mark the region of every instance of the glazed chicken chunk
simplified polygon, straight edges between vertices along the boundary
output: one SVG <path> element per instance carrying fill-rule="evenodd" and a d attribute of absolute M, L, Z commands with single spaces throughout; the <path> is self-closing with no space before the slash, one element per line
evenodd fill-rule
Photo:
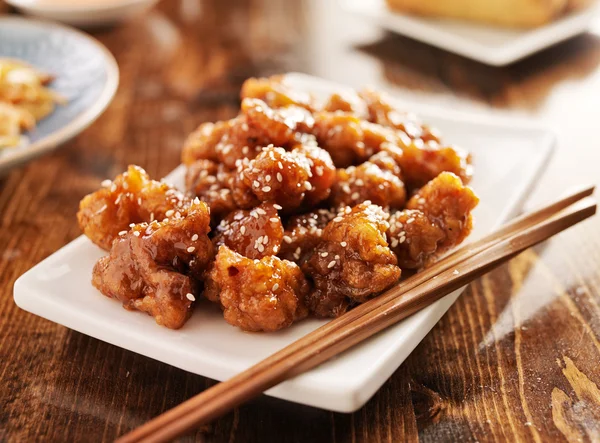
<path fill-rule="evenodd" d="M 291 87 L 286 81 L 285 76 L 275 76 L 268 78 L 250 78 L 245 81 L 241 89 L 241 99 L 250 98 L 255 98 L 260 99 L 267 103 L 270 107 L 275 108 L 286 107 L 291 105 L 301 107 L 310 111 L 314 109 L 314 100 L 311 95 L 297 90 Z"/>
<path fill-rule="evenodd" d="M 352 205 L 368 200 L 377 205 L 387 208 L 402 208 L 406 201 L 406 191 L 401 176 L 401 170 L 392 157 L 387 152 L 379 152 L 360 165 L 337 170 L 337 178 L 333 186 L 330 201 L 331 205 L 335 207 L 339 206 Z"/>
<path fill-rule="evenodd" d="M 307 317 L 308 311 L 304 301 L 309 291 L 309 285 L 301 270 L 295 263 L 272 256 L 266 256 L 258 260 L 245 257 L 223 245 L 219 249 L 214 265 L 208 275 L 205 296 L 209 299 L 220 303 L 224 313 L 224 317 L 227 322 L 246 331 L 275 331 L 290 326 L 294 321 Z"/>
<path fill-rule="evenodd" d="M 397 212 L 391 216 L 388 237 L 392 250 L 397 256 L 399 265 L 403 268 L 414 269 L 421 268 L 434 258 L 451 248 L 461 243 L 470 232 L 472 228 L 472 211 L 478 203 L 478 199 L 470 188 L 463 185 L 459 177 L 451 173 L 446 172 L 441 174 L 423 187 L 409 201 L 405 210 Z"/>
<path fill-rule="evenodd" d="M 253 259 L 259 259 L 265 256 L 278 254 L 280 250 L 284 232 L 282 223 L 277 211 L 281 206 L 269 203 L 263 203 L 255 208 L 248 210 L 238 210 L 229 214 L 216 228 L 217 235 L 212 239 L 216 247 L 223 245 L 244 256 Z"/>
<path fill-rule="evenodd" d="M 314 249 L 320 242 L 324 228 L 332 219 L 336 217 L 336 213 L 327 209 L 320 209 L 315 211 L 290 217 L 286 225 L 281 251 L 279 257 L 301 264 L 311 254 Z"/>
<path fill-rule="evenodd" d="M 386 220 L 389 216 L 379 206 L 364 202 L 352 208 L 347 207 L 325 227 L 320 244 L 314 250 L 311 256 L 302 267 L 303 271 L 311 277 L 315 288 L 307 300 L 310 311 L 321 317 L 338 317 L 354 304 L 363 302 L 397 282 L 401 273 L 395 256 L 389 248 L 386 239 L 386 230 L 390 227 Z"/>
<path fill-rule="evenodd" d="M 109 255 L 100 259 L 94 267 L 92 283 L 101 292 L 108 297 L 119 300 L 126 309 L 145 312 L 153 317 L 158 324 L 173 329 L 182 327 L 191 314 L 193 302 L 199 294 L 199 282 L 214 255 L 212 243 L 208 237 L 210 218 L 208 206 L 204 202 L 195 201 L 181 214 L 161 222 L 141 223 L 121 232 L 113 244 Z"/>
<path fill-rule="evenodd" d="M 222 165 L 210 160 L 197 160 L 187 167 L 185 179 L 186 189 L 194 196 L 207 203 L 211 210 L 211 217 L 213 220 L 220 221 L 222 217 L 237 209 L 231 190 L 234 178 L 233 172 L 229 171 Z"/>
<path fill-rule="evenodd" d="M 151 180 L 146 172 L 138 166 L 129 166 L 128 171 L 120 175 L 113 181 L 103 181 L 103 188 L 82 198 L 77 216 L 80 228 L 90 240 L 105 250 L 110 250 L 113 240 L 117 237 L 119 232 L 127 229 L 131 223 L 150 222 L 154 220 L 162 220 L 170 215 L 183 212 L 190 203 L 190 199 L 186 197 L 179 191 L 167 183 Z"/>

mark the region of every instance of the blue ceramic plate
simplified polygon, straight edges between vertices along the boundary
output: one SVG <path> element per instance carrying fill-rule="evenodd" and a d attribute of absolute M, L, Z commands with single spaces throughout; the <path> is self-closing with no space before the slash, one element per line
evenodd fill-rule
<path fill-rule="evenodd" d="M 99 42 L 85 34 L 70 28 L 48 22 L 12 17 L 0 17 L 0 58 L 14 58 L 22 60 L 39 69 L 55 76 L 54 80 L 49 87 L 68 100 L 65 105 L 57 105 L 53 113 L 38 123 L 34 130 L 24 133 L 23 142 L 19 147 L 0 150 L 0 174 L 9 168 L 52 150 L 78 134 L 92 123 L 105 109 L 112 99 L 118 86 L 119 74 L 116 62 L 108 50 Z"/>

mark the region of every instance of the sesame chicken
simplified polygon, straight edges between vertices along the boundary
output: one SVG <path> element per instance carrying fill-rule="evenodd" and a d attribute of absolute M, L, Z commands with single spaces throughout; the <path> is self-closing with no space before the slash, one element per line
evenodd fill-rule
<path fill-rule="evenodd" d="M 162 220 L 172 214 L 183 212 L 190 203 L 190 199 L 169 184 L 152 180 L 144 170 L 137 166 L 130 166 L 126 172 L 116 177 L 114 181 L 105 181 L 101 189 L 88 195 L 81 200 L 77 217 L 79 225 L 85 235 L 97 245 L 106 250 L 110 250 L 113 241 L 120 231 L 127 229 L 131 223 L 150 222 L 154 220 Z"/>
<path fill-rule="evenodd" d="M 219 303 L 223 310 L 225 321 L 246 331 L 275 331 L 289 326 L 294 322 L 307 316 L 308 312 L 304 301 L 310 289 L 308 282 L 300 269 L 295 263 L 272 256 L 266 256 L 258 260 L 245 257 L 223 245 L 219 249 L 214 265 L 208 275 L 206 295 L 208 299 Z"/>
<path fill-rule="evenodd" d="M 197 201 L 187 208 L 182 215 L 172 217 L 166 221 L 136 224 L 131 229 L 121 232 L 113 244 L 109 255 L 100 259 L 94 267 L 92 283 L 102 294 L 120 301 L 126 309 L 143 311 L 154 317 L 158 324 L 173 329 L 181 328 L 191 314 L 193 302 L 199 293 L 200 286 L 199 282 L 214 255 L 212 244 L 208 237 L 210 217 L 208 208 L 205 203 Z"/>

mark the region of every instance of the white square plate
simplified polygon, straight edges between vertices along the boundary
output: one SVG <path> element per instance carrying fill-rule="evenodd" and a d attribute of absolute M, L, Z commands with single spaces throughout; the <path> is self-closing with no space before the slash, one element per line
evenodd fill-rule
<path fill-rule="evenodd" d="M 224 380 L 238 373 L 323 324 L 325 320 L 309 319 L 277 333 L 245 333 L 226 323 L 217 307 L 208 303 L 200 304 L 186 325 L 180 330 L 174 331 L 156 325 L 153 319 L 145 314 L 126 311 L 119 303 L 100 294 L 90 283 L 93 265 L 105 253 L 82 236 L 72 242 L 33 268 L 16 281 L 14 291 L 15 301 L 21 308 L 85 334 L 186 370 L 218 380 Z M 446 111 L 440 112 L 422 111 L 422 117 L 440 129 L 446 138 L 469 149 L 474 155 L 475 175 L 472 185 L 482 200 L 474 215 L 476 224 L 472 239 L 484 235 L 516 212 L 550 156 L 554 140 L 553 134 L 513 121 L 459 115 Z M 361 407 L 390 376 L 449 308 L 461 291 L 456 292 L 339 357 L 309 372 L 271 389 L 266 394 L 291 401 L 342 412 L 351 412 Z M 345 87 L 316 78 L 300 74 L 289 74 L 289 80 L 295 87 L 323 96 Z M 167 177 L 176 185 L 182 185 L 184 169 L 180 166 Z M 410 107 L 419 112 L 419 106 Z"/>
<path fill-rule="evenodd" d="M 597 7 L 591 7 L 566 16 L 546 25 L 532 29 L 516 29 L 504 28 L 455 20 L 430 18 L 407 15 L 391 11 L 387 6 L 385 0 L 340 0 L 343 7 L 358 16 L 367 18 L 389 30 L 446 50 L 490 65 L 499 66 L 507 65 L 574 36 L 586 32 L 597 11 Z"/>

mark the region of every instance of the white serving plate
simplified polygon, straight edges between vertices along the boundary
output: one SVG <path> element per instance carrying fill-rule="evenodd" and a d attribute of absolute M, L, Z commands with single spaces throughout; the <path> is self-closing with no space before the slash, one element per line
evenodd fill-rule
<path fill-rule="evenodd" d="M 21 308 L 85 334 L 197 374 L 220 380 L 229 378 L 322 325 L 325 320 L 309 319 L 277 333 L 245 333 L 226 323 L 217 307 L 208 303 L 200 304 L 189 321 L 181 330 L 173 331 L 156 325 L 153 319 L 145 314 L 126 311 L 119 303 L 100 294 L 90 283 L 93 265 L 105 253 L 82 236 L 49 257 L 19 278 L 15 284 L 14 299 Z M 446 138 L 469 149 L 474 155 L 475 175 L 472 185 L 482 200 L 475 213 L 476 225 L 471 239 L 481 237 L 516 213 L 547 162 L 555 140 L 552 133 L 515 121 L 456 114 L 444 110 L 420 112 L 423 118 L 442 130 Z M 322 408 L 344 412 L 351 412 L 361 407 L 391 375 L 437 322 L 460 294 L 459 290 L 339 357 L 268 391 L 267 395 Z M 289 74 L 289 81 L 296 87 L 322 96 L 345 87 L 303 74 Z M 167 177 L 175 184 L 182 187 L 184 170 L 181 166 Z M 419 110 L 418 106 L 410 106 L 411 110 Z"/>
<path fill-rule="evenodd" d="M 551 23 L 534 29 L 516 29 L 504 28 L 455 20 L 418 17 L 391 11 L 387 6 L 385 0 L 340 0 L 343 7 L 358 16 L 366 18 L 389 30 L 446 50 L 490 65 L 501 66 L 510 64 L 537 52 L 588 30 L 598 8 L 591 7 L 566 16 Z"/>
<path fill-rule="evenodd" d="M 0 20 L 0 58 L 13 58 L 22 60 L 39 69 L 55 76 L 54 81 L 48 86 L 67 100 L 65 104 L 57 105 L 52 113 L 37 123 L 34 129 L 23 134 L 23 141 L 19 147 L 0 149 L 0 175 L 15 166 L 52 150 L 77 135 L 95 121 L 107 107 L 116 93 L 119 81 L 119 72 L 117 64 L 111 53 L 97 40 L 77 30 L 54 23 L 11 16 L 2 16 Z"/>
<path fill-rule="evenodd" d="M 81 3 L 76 1 L 52 3 L 51 1 L 27 0 L 6 0 L 7 3 L 30 15 L 61 22 L 71 25 L 84 28 L 113 25 L 130 19 L 144 12 L 156 4 L 159 0 L 120 0 L 106 1 L 100 0 L 96 2 L 87 1 Z"/>

